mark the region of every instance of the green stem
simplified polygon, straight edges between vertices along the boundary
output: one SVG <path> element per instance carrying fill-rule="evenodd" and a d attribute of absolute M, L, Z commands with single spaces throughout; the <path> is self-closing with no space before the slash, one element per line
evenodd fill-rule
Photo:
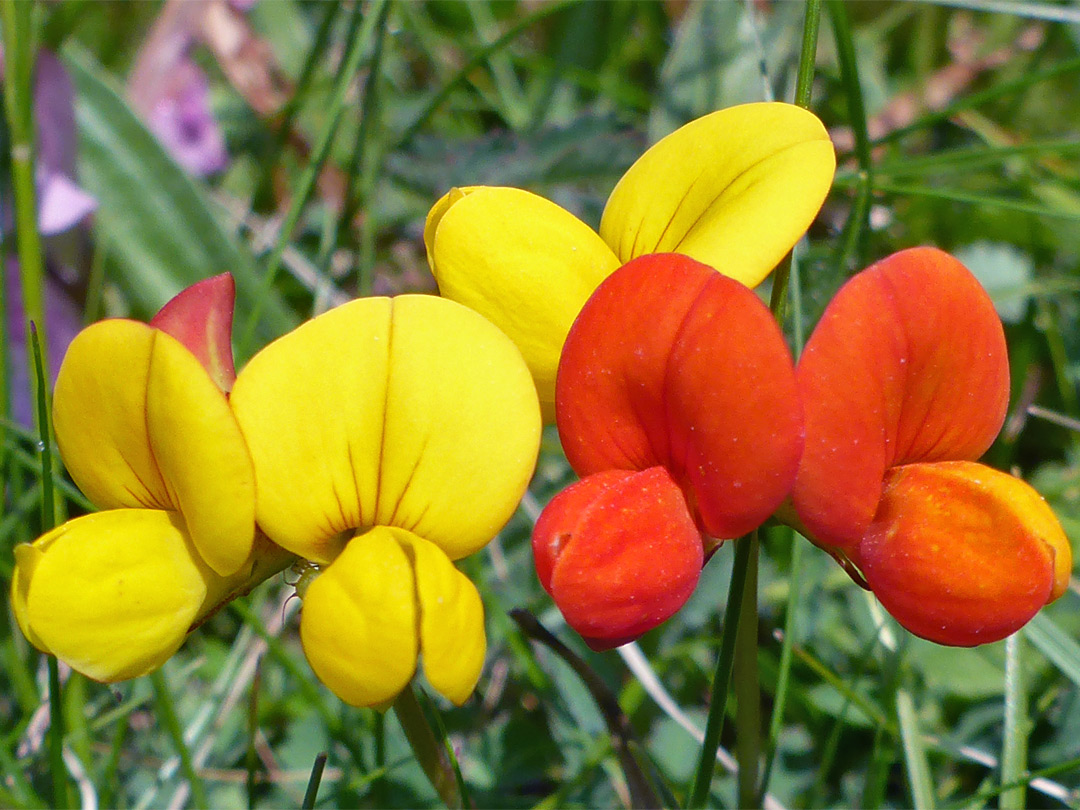
<path fill-rule="evenodd" d="M 309 163 L 302 176 L 267 263 L 259 292 L 254 300 L 250 314 L 238 342 L 239 354 L 247 355 L 251 348 L 264 304 L 270 295 L 286 249 L 315 186 L 316 181 L 327 159 L 344 110 L 348 91 L 360 68 L 365 50 L 387 0 L 374 0 L 360 24 L 361 4 L 355 5 L 350 27 L 349 46 L 335 84 L 328 107 L 328 118 L 319 135 Z M 360 26 L 358 35 L 355 26 Z"/>
<path fill-rule="evenodd" d="M 328 756 L 326 752 L 320 752 L 316 757 L 305 793 L 301 807 L 305 810 L 310 810 L 315 807 L 317 796 L 323 773 Z"/>
<path fill-rule="evenodd" d="M 4 103 L 9 130 L 11 169 L 15 208 L 15 227 L 25 321 L 32 321 L 38 325 L 46 369 L 48 365 L 43 286 L 44 263 L 37 223 L 37 208 L 34 163 L 35 137 L 32 94 L 34 54 L 36 41 L 34 19 L 36 4 L 18 0 L 0 0 L 0 18 L 3 24 L 3 41 L 5 58 Z M 27 353 L 28 368 L 34 368 L 34 357 L 28 340 Z"/>
<path fill-rule="evenodd" d="M 1007 638 L 1005 644 L 1006 659 L 1005 664 L 1005 702 L 1003 742 L 1001 761 L 1001 781 L 1003 787 L 1024 779 L 1027 765 L 1027 734 L 1028 730 L 1027 695 L 1023 680 L 1022 665 L 1024 641 L 1021 633 L 1017 632 Z M 1001 810 L 1023 810 L 1026 806 L 1026 783 L 1001 792 L 998 803 Z"/>
<path fill-rule="evenodd" d="M 735 542 L 735 556 L 724 619 L 724 627 L 713 680 L 712 692 L 705 730 L 705 735 L 686 808 L 705 807 L 709 795 L 717 753 L 723 728 L 740 616 L 743 592 L 747 578 L 752 548 L 746 537 Z"/>
<path fill-rule="evenodd" d="M 849 120 L 854 134 L 856 158 L 860 169 L 859 184 L 851 215 L 846 225 L 841 241 L 840 265 L 845 268 L 858 261 L 858 248 L 868 221 L 870 192 L 874 184 L 871 147 L 867 125 L 867 117 L 860 83 L 852 29 L 847 7 L 843 0 L 829 0 L 829 10 L 835 38 L 842 83 L 846 91 Z"/>
<path fill-rule="evenodd" d="M 758 658 L 758 583 L 759 539 L 756 530 L 750 537 L 741 540 L 750 547 L 746 579 L 741 603 L 733 672 L 736 703 L 736 753 L 738 764 L 738 806 L 742 808 L 758 808 L 758 782 L 761 745 L 761 706 Z"/>
<path fill-rule="evenodd" d="M 196 771 L 190 751 L 184 739 L 178 716 L 167 684 L 161 668 L 150 674 L 158 717 L 170 739 L 174 749 L 180 760 L 181 769 L 189 785 L 193 805 L 198 808 L 209 807 L 204 786 Z"/>
<path fill-rule="evenodd" d="M 410 684 L 395 699 L 393 709 L 418 762 L 446 807 L 455 810 L 464 807 L 456 775 L 446 749 L 441 745 L 424 713 Z"/>

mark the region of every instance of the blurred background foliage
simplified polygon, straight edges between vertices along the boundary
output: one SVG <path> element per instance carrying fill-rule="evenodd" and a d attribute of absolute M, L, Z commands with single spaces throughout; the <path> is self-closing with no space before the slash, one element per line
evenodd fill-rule
<path fill-rule="evenodd" d="M 184 286 L 215 273 L 232 272 L 239 286 L 236 326 L 238 363 L 307 317 L 358 295 L 434 290 L 421 237 L 427 208 L 455 184 L 519 185 L 548 196 L 595 225 L 614 182 L 648 144 L 695 116 L 745 101 L 792 98 L 805 8 L 796 2 L 541 2 L 534 0 L 379 2 L 62 0 L 33 6 L 34 43 L 60 57 L 74 89 L 76 181 L 97 206 L 79 225 L 48 238 L 49 302 L 67 301 L 76 320 L 123 314 L 145 319 Z M 1007 326 L 1014 386 L 1010 417 L 989 461 L 1024 474 L 1050 500 L 1076 545 L 1080 530 L 1080 416 L 1080 9 L 1067 2 L 834 3 L 822 20 L 812 106 L 830 128 L 840 158 L 835 188 L 798 256 L 786 331 L 797 347 L 835 290 L 853 272 L 902 247 L 932 243 L 957 254 L 989 288 Z M 1080 806 L 1080 593 L 1077 586 L 1030 624 L 1009 656 L 1024 677 L 1007 687 L 1005 643 L 966 650 L 937 647 L 901 631 L 827 556 L 779 528 L 766 531 L 761 568 L 759 655 L 771 767 L 766 807 Z M 199 630 L 164 668 L 164 678 L 105 686 L 66 676 L 71 804 L 140 808 L 191 804 L 193 777 L 212 807 L 297 806 L 318 752 L 330 754 L 316 807 L 432 806 L 438 799 L 413 761 L 394 716 L 346 708 L 314 680 L 302 658 L 288 583 L 276 578 Z M 622 806 L 631 800 L 602 712 L 567 661 L 523 635 L 508 611 L 528 609 L 588 663 L 631 721 L 634 750 L 651 776 L 681 801 L 693 770 L 732 562 L 726 547 L 710 563 L 690 604 L 628 651 L 592 654 L 565 625 L 534 577 L 527 537 L 540 507 L 572 477 L 551 430 L 531 489 L 518 513 L 489 549 L 463 562 L 487 604 L 490 655 L 479 688 L 464 708 L 439 707 L 471 800 L 478 807 Z M 42 659 L 20 636 L 5 599 L 0 611 L 0 807 L 49 806 Z M 35 434 L 15 416 L 3 424 L 0 579 L 10 578 L 13 546 L 39 534 L 42 492 Z M 1020 742 L 1028 749 L 1016 779 L 1028 788 L 1002 793 L 1001 751 Z M 714 779 L 713 802 L 734 804 L 734 780 L 725 765 Z M 56 478 L 66 514 L 88 508 L 72 486 Z M 776 701 L 783 651 L 793 656 L 784 701 Z M 165 727 L 162 700 L 180 719 L 183 743 Z M 24 360 L 14 337 L 6 348 L 8 371 Z M 37 100 L 39 128 L 55 121 Z M 732 748 L 735 724 L 729 721 L 722 745 Z"/>

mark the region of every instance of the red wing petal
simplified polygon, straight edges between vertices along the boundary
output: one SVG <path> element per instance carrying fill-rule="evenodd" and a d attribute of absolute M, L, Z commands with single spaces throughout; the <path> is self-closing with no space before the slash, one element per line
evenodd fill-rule
<path fill-rule="evenodd" d="M 1045 604 L 1060 594 L 1071 570 L 1071 552 L 1063 531 L 1046 503 L 1023 481 L 974 462 L 939 462 L 900 466 L 888 472 L 880 507 L 864 539 L 854 553 L 870 587 L 888 611 L 912 633 L 944 645 L 969 646 L 999 640 L 1019 629 Z"/>
<path fill-rule="evenodd" d="M 533 547 L 538 575 L 544 588 L 550 593 L 569 624 L 595 649 L 603 649 L 630 641 L 665 621 L 685 603 L 696 585 L 704 559 L 702 542 L 678 486 L 661 466 L 639 472 L 609 471 L 588 477 L 560 493 L 548 504 L 534 528 Z"/>

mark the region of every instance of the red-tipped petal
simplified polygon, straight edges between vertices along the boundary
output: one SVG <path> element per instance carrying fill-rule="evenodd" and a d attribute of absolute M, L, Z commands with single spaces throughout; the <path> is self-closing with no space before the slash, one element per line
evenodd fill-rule
<path fill-rule="evenodd" d="M 655 254 L 634 259 L 605 280 L 586 304 L 570 332 L 561 358 L 556 392 L 558 428 L 570 464 L 582 476 L 609 469 L 642 469 L 663 464 L 680 484 L 702 529 L 714 537 L 731 538 L 748 532 L 765 520 L 789 493 L 802 445 L 802 425 L 790 355 L 770 312 L 748 288 L 689 258 L 678 254 Z"/>
<path fill-rule="evenodd" d="M 221 390 L 229 392 L 236 378 L 231 339 L 235 292 L 235 284 L 231 274 L 225 273 L 199 282 L 182 291 L 168 302 L 150 321 L 150 325 L 169 334 L 194 354 Z"/>
<path fill-rule="evenodd" d="M 702 541 L 678 486 L 661 466 L 639 472 L 610 471 L 589 476 L 556 496 L 543 511 L 533 531 L 533 547 L 538 576 L 570 624 L 595 649 L 605 649 L 630 641 L 663 622 L 681 608 L 696 586 L 704 558 Z"/>
<path fill-rule="evenodd" d="M 1059 523 L 1039 494 L 1021 480 L 979 464 L 964 461 L 915 464 L 895 468 L 889 472 L 878 512 L 855 556 L 871 588 L 887 610 L 912 633 L 942 644 L 965 647 L 999 640 L 1021 628 L 1041 607 L 1064 592 L 1071 569 L 1071 549 Z"/>
<path fill-rule="evenodd" d="M 858 542 L 874 517 L 886 470 L 894 465 L 944 460 L 975 460 L 985 452 L 999 431 L 1005 415 L 1009 386 L 1007 352 L 1001 323 L 986 292 L 964 266 L 943 251 L 925 247 L 902 251 L 868 268 L 846 284 L 828 306 L 799 361 L 797 377 L 806 423 L 806 443 L 793 495 L 795 510 L 810 533 L 822 544 L 848 549 Z"/>

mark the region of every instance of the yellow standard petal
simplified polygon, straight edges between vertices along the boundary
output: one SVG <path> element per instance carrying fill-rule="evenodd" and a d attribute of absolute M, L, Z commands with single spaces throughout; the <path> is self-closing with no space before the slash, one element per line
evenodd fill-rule
<path fill-rule="evenodd" d="M 254 471 L 244 439 L 227 401 L 195 356 L 169 335 L 159 331 L 155 335 L 147 383 L 146 418 L 154 458 L 191 537 L 206 562 L 222 577 L 237 572 L 251 553 L 255 528 L 255 490 Z"/>
<path fill-rule="evenodd" d="M 93 514 L 69 521 L 31 544 L 15 547 L 16 568 L 11 591 L 16 618 L 30 641 L 92 679 L 109 682 L 133 678 L 153 671 L 172 655 L 181 644 L 207 593 L 207 582 L 215 576 L 200 560 L 176 515 L 157 510 L 123 509 Z"/>
<path fill-rule="evenodd" d="M 265 348 L 238 376 L 231 401 L 256 465 L 258 522 L 272 539 L 294 552 L 325 564 L 334 559 L 351 533 L 379 524 L 408 528 L 440 545 L 454 559 L 485 545 L 511 515 L 531 476 L 539 444 L 539 410 L 528 372 L 512 342 L 489 322 L 457 303 L 432 296 L 404 296 L 394 299 L 361 299 L 330 311 Z"/>
<path fill-rule="evenodd" d="M 416 598 L 412 562 L 391 530 L 380 527 L 350 541 L 337 559 L 310 584 L 304 597 L 300 631 L 305 653 L 314 672 L 341 699 L 353 706 L 375 706 L 392 700 L 412 678 L 416 668 L 418 651 Z"/>
<path fill-rule="evenodd" d="M 327 564 L 335 558 L 355 530 L 375 524 L 389 360 L 391 301 L 383 297 L 355 300 L 313 319 L 261 350 L 238 375 L 230 400 L 254 461 L 257 485 L 257 516 L 260 526 L 278 544 L 310 560 Z"/>
<path fill-rule="evenodd" d="M 547 422 L 553 420 L 554 384 L 561 347 L 574 319 L 597 285 L 621 264 L 610 248 L 583 222 L 550 201 L 524 190 L 500 187 L 474 187 L 454 190 L 438 201 L 429 213 L 424 232 L 429 261 L 442 295 L 479 312 L 505 332 L 519 348 L 533 374 Z"/>
<path fill-rule="evenodd" d="M 435 545 L 405 531 L 396 531 L 396 537 L 413 559 L 420 616 L 420 646 L 425 676 L 433 688 L 457 705 L 462 705 L 472 693 L 480 676 L 486 650 L 483 605 L 473 583 L 453 565 L 445 554 Z"/>
<path fill-rule="evenodd" d="M 789 104 L 772 102 L 741 105 L 711 113 L 684 126 L 652 146 L 624 175 L 609 198 L 599 232 L 624 263 L 640 255 L 658 252 L 678 252 L 696 259 L 751 287 L 763 280 L 808 228 L 829 192 L 835 168 L 835 152 L 824 126 L 812 113 Z"/>
<path fill-rule="evenodd" d="M 513 344 L 487 320 L 461 305 L 433 296 L 409 295 L 393 299 L 393 335 L 381 458 L 380 487 L 375 523 L 403 527 L 434 543 L 455 560 L 483 547 L 509 519 L 525 491 L 536 463 L 540 436 L 540 412 L 528 372 Z"/>

